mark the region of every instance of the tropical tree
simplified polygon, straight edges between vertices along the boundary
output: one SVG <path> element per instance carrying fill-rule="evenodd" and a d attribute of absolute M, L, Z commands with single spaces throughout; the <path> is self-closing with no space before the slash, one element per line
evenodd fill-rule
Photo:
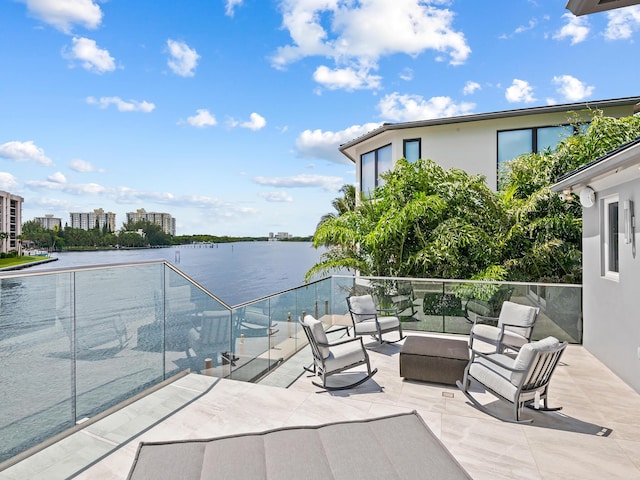
<path fill-rule="evenodd" d="M 551 192 L 550 187 L 561 176 L 615 149 L 640 135 L 640 117 L 634 116 L 620 118 L 604 117 L 601 112 L 595 111 L 588 127 L 574 122 L 574 127 L 578 134 L 565 139 L 552 151 L 521 156 L 507 163 L 500 173 L 500 198 L 505 210 L 508 214 L 510 227 L 504 239 L 505 246 L 503 263 L 509 280 L 563 282 L 580 283 L 582 278 L 581 255 L 582 226 L 580 205 L 575 196 L 564 202 L 557 193 Z"/>
<path fill-rule="evenodd" d="M 430 159 L 411 162 L 401 159 L 396 164 L 394 170 L 382 175 L 384 185 L 376 189 L 370 198 L 365 198 L 357 208 L 320 223 L 314 235 L 314 246 L 328 246 L 327 250 L 321 257 L 320 262 L 308 272 L 307 278 L 339 269 L 354 269 L 365 275 L 378 276 L 410 276 L 456 278 L 469 278 L 495 265 L 500 260 L 499 230 L 505 225 L 506 217 L 496 196 L 487 186 L 482 176 L 470 175 L 459 169 L 445 170 Z"/>
<path fill-rule="evenodd" d="M 498 280 L 581 282 L 581 208 L 574 195 L 567 203 L 549 188 L 559 177 L 640 136 L 640 117 L 610 118 L 595 110 L 589 125 L 572 122 L 577 134 L 565 139 L 553 151 L 524 155 L 506 163 L 500 173 L 500 191 L 494 194 L 486 185 L 483 177 L 471 175 L 457 169 L 445 170 L 429 159 L 412 163 L 400 159 L 392 171 L 382 175 L 383 185 L 375 190 L 370 198 L 364 198 L 356 208 L 341 211 L 334 205 L 339 214 L 325 216 L 318 225 L 313 240 L 314 246 L 328 247 L 319 262 L 307 274 L 307 278 L 337 270 L 352 269 L 369 276 L 398 276 Z"/>
<path fill-rule="evenodd" d="M 342 195 L 342 196 L 336 198 L 332 201 L 332 205 L 336 213 L 331 212 L 322 216 L 317 226 L 319 226 L 326 221 L 354 210 L 356 206 L 356 190 L 354 185 L 350 184 L 346 184 L 341 187 L 339 191 Z"/>

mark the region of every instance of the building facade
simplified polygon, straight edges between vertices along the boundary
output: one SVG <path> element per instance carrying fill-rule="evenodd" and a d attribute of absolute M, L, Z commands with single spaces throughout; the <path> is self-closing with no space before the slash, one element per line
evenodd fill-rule
<path fill-rule="evenodd" d="M 61 218 L 55 217 L 51 214 L 47 214 L 43 217 L 35 217 L 34 220 L 36 222 L 40 225 L 47 230 L 61 230 L 62 226 L 62 222 Z"/>
<path fill-rule="evenodd" d="M 147 221 L 161 226 L 163 233 L 175 236 L 176 226 L 175 218 L 168 213 L 148 212 L 144 209 L 139 209 L 135 212 L 127 212 L 127 223 L 135 223 L 139 221 Z"/>
<path fill-rule="evenodd" d="M 497 191 L 499 169 L 503 163 L 522 154 L 542 151 L 548 147 L 553 148 L 565 137 L 573 134 L 572 121 L 587 122 L 591 119 L 593 110 L 601 110 L 605 116 L 620 117 L 633 115 L 638 109 L 640 96 L 617 99 L 549 106 L 420 121 L 386 124 L 371 132 L 340 146 L 340 151 L 356 164 L 356 190 L 366 195 L 384 182 L 380 175 L 392 169 L 398 159 L 403 158 L 412 161 L 422 158 L 433 160 L 444 168 L 459 168 L 471 174 L 483 175 L 489 187 Z"/>
<path fill-rule="evenodd" d="M 70 213 L 70 227 L 80 229 L 87 230 L 87 231 L 97 227 L 102 230 L 106 228 L 110 232 L 116 232 L 116 214 L 111 212 L 106 212 L 102 209 L 96 209 L 92 212 L 74 212 Z"/>
<path fill-rule="evenodd" d="M 16 250 L 21 255 L 21 245 L 18 237 L 22 234 L 22 207 L 24 200 L 23 198 L 5 191 L 0 191 L 0 233 L 2 233 L 0 240 L 0 252 L 5 253 Z"/>
<path fill-rule="evenodd" d="M 636 249 L 640 224 L 636 220 L 640 206 L 640 136 L 633 141 L 595 160 L 560 179 L 551 189 L 567 198 L 573 198 L 569 193 L 578 194 L 582 206 L 583 238 L 583 345 L 588 350 L 623 380 L 640 393 L 640 323 L 637 318 L 640 305 L 638 290 L 640 283 L 640 261 Z"/>

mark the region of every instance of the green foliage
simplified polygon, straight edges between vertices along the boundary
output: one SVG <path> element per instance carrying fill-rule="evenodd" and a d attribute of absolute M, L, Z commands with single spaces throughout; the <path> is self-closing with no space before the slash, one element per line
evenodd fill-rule
<path fill-rule="evenodd" d="M 392 171 L 382 175 L 383 185 L 375 189 L 371 198 L 363 199 L 357 207 L 340 209 L 337 205 L 351 205 L 343 201 L 351 192 L 342 187 L 343 198 L 333 202 L 338 214 L 326 215 L 318 225 L 313 240 L 314 246 L 329 247 L 318 263 L 307 274 L 307 278 L 342 270 L 358 270 L 362 275 L 509 281 L 541 281 L 581 283 L 582 212 L 578 200 L 566 202 L 550 190 L 550 186 L 561 176 L 640 136 L 640 117 L 610 118 L 595 110 L 588 128 L 574 120 L 575 135 L 562 141 L 554 151 L 524 155 L 506 163 L 500 171 L 500 192 L 491 192 L 482 178 L 457 169 L 445 170 L 431 160 L 420 160 L 414 163 L 400 159 Z M 492 296 L 498 284 L 488 286 L 482 296 Z M 472 284 L 460 288 L 479 288 Z"/>
<path fill-rule="evenodd" d="M 499 247 L 495 241 L 502 226 L 496 219 L 506 219 L 497 198 L 487 187 L 483 177 L 470 175 L 459 169 L 446 170 L 430 160 L 421 160 L 411 163 L 401 158 L 393 170 L 383 175 L 384 185 L 376 189 L 371 198 L 363 199 L 358 207 L 339 216 L 327 219 L 319 225 L 314 236 L 314 246 L 329 246 L 317 265 L 308 272 L 307 277 L 340 269 L 355 269 L 364 275 L 379 276 L 409 276 L 457 278 L 486 269 L 499 259 Z M 490 219 L 485 212 L 492 212 Z"/>

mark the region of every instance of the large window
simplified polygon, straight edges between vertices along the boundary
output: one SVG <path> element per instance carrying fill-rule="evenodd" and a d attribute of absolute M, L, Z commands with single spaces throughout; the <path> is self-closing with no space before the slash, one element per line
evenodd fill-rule
<path fill-rule="evenodd" d="M 406 160 L 410 162 L 414 162 L 421 158 L 421 139 L 408 139 L 403 141 L 403 156 Z"/>
<path fill-rule="evenodd" d="M 575 133 L 573 126 L 569 125 L 563 126 L 538 127 L 523 129 L 498 131 L 498 170 L 503 163 L 523 154 L 532 153 L 539 153 L 548 148 L 553 148 L 557 146 L 560 141 Z"/>
<path fill-rule="evenodd" d="M 362 155 L 361 158 L 361 192 L 367 196 L 378 186 L 384 185 L 384 182 L 379 175 L 392 169 L 392 151 L 391 144 L 385 146 Z"/>
<path fill-rule="evenodd" d="M 619 276 L 619 203 L 618 196 L 612 196 L 604 199 L 603 202 L 602 243 L 602 257 L 603 275 L 607 278 L 617 280 Z"/>

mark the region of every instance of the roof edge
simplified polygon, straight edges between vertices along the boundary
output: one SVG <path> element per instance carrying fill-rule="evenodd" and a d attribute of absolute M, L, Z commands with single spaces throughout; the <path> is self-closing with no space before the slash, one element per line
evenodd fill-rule
<path fill-rule="evenodd" d="M 440 125 L 459 123 L 500 118 L 506 118 L 534 114 L 554 113 L 565 111 L 615 107 L 635 104 L 634 113 L 640 112 L 640 96 L 634 96 L 615 99 L 552 105 L 548 105 L 518 109 L 467 115 L 452 117 L 443 117 L 434 119 L 395 123 L 385 123 L 378 128 L 339 146 L 339 151 L 349 157 L 345 152 L 345 150 L 362 142 L 378 135 L 386 131 Z"/>

